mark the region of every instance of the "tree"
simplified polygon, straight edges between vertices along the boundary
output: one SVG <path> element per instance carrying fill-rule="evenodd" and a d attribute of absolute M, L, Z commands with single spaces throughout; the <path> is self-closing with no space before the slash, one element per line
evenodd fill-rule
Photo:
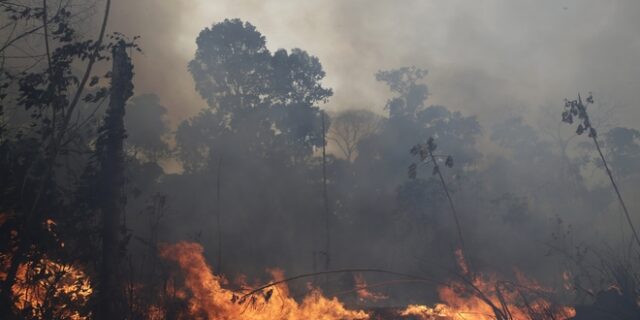
<path fill-rule="evenodd" d="M 97 89 L 93 93 L 85 94 L 86 87 L 98 87 L 101 77 L 92 73 L 95 63 L 105 59 L 104 53 L 108 47 L 103 42 L 111 1 L 107 0 L 99 34 L 95 40 L 82 39 L 72 25 L 73 15 L 67 2 L 60 2 L 54 14 L 50 15 L 47 1 L 43 1 L 41 7 L 22 6 L 13 4 L 2 7 L 11 25 L 32 25 L 34 20 L 42 24 L 20 33 L 10 33 L 0 51 L 3 55 L 0 84 L 0 113 L 5 111 L 7 106 L 28 117 L 25 121 L 28 126 L 10 127 L 12 135 L 7 134 L 2 137 L 3 153 L 2 157 L 6 164 L 7 179 L 2 182 L 0 212 L 12 212 L 11 223 L 5 225 L 18 235 L 2 246 L 2 251 L 12 256 L 0 291 L 0 314 L 10 317 L 14 314 L 11 289 L 16 280 L 18 268 L 25 262 L 39 263 L 45 253 L 49 259 L 54 259 L 61 252 L 59 240 L 51 240 L 46 221 L 56 221 L 61 224 L 75 224 L 61 213 L 68 211 L 71 197 L 62 184 L 67 180 L 56 176 L 63 172 L 60 168 L 61 158 L 68 158 L 73 150 L 72 146 L 84 124 L 74 122 L 80 102 L 94 103 L 103 99 L 107 88 Z M 6 50 L 28 40 L 42 44 L 36 47 L 42 51 L 36 55 L 26 54 L 26 58 L 36 60 L 30 66 L 13 68 L 6 61 Z M 65 250 L 73 247 L 71 238 L 67 238 Z M 86 63 L 79 74 L 75 72 L 82 61 Z M 49 30 L 49 24 L 57 26 L 54 30 Z M 9 128 L 4 122 L 2 128 Z"/>
<path fill-rule="evenodd" d="M 194 59 L 189 63 L 189 70 L 193 76 L 196 86 L 196 90 L 207 102 L 209 106 L 225 115 L 236 108 L 238 113 L 255 107 L 264 99 L 262 96 L 269 85 L 269 62 L 271 58 L 270 52 L 266 47 L 265 37 L 260 34 L 252 24 L 244 23 L 238 19 L 230 20 L 226 19 L 221 23 L 216 24 L 210 28 L 205 28 L 196 39 L 197 48 Z"/>
<path fill-rule="evenodd" d="M 189 66 L 197 91 L 208 105 L 197 115 L 182 122 L 176 132 L 177 150 L 186 172 L 185 183 L 201 183 L 196 187 L 209 186 L 211 191 L 206 202 L 191 201 L 195 208 L 217 236 L 208 237 L 226 256 L 216 258 L 232 264 L 238 257 L 237 250 L 228 250 L 243 232 L 249 232 L 274 247 L 281 246 L 298 232 L 305 236 L 310 234 L 311 223 L 308 217 L 321 217 L 318 213 L 322 207 L 321 197 L 311 200 L 312 192 L 322 193 L 321 164 L 314 162 L 314 152 L 324 145 L 323 137 L 329 125 L 328 118 L 323 129 L 320 104 L 326 102 L 333 92 L 321 84 L 325 74 L 319 59 L 300 49 L 268 51 L 265 37 L 252 25 L 236 19 L 223 21 L 203 30 L 198 37 L 196 53 Z M 304 231 L 291 227 L 292 232 L 274 234 L 273 228 L 283 228 L 282 223 L 308 224 Z M 233 232 L 224 226 L 235 225 L 247 218 L 263 227 L 264 231 L 256 231 L 248 226 L 236 227 Z M 287 212 L 302 212 L 295 217 L 290 217 Z M 277 259 L 276 255 L 263 254 L 269 259 Z M 252 251 L 250 255 L 260 255 L 264 253 Z M 257 248 L 250 243 L 243 242 L 250 248 Z M 293 184 L 299 187 L 294 190 L 288 187 Z M 300 199 L 310 199 L 302 204 Z"/>
<path fill-rule="evenodd" d="M 466 169 L 476 162 L 479 154 L 475 147 L 475 140 L 480 131 L 480 127 L 475 116 L 464 116 L 459 112 L 450 110 L 445 107 L 436 105 L 426 106 L 425 103 L 428 96 L 428 89 L 422 80 L 426 75 L 428 71 L 412 67 L 406 67 L 392 70 L 378 72 L 375 78 L 388 85 L 394 96 L 387 101 L 388 119 L 382 122 L 378 131 L 360 142 L 358 148 L 359 155 L 357 161 L 365 161 L 372 165 L 380 165 L 381 167 L 367 169 L 368 172 L 380 172 L 379 178 L 392 185 L 403 182 L 406 175 L 398 164 L 412 162 L 406 151 L 407 146 L 414 145 L 418 137 L 432 137 L 437 138 L 441 145 L 447 145 L 447 153 L 454 155 L 458 164 L 457 169 Z"/>
<path fill-rule="evenodd" d="M 579 121 L 576 132 L 579 136 L 586 132 L 593 142 L 599 155 L 606 172 L 620 204 L 622 208 L 628 224 L 632 232 L 634 239 L 638 246 L 640 246 L 640 238 L 633 223 L 620 191 L 607 162 L 605 158 L 597 138 L 597 131 L 592 125 L 587 110 L 587 106 L 594 103 L 593 97 L 589 95 L 584 103 L 579 94 L 577 100 L 565 100 L 564 110 L 562 114 L 562 121 L 572 125 L 575 119 Z"/>
<path fill-rule="evenodd" d="M 437 145 L 432 137 L 429 137 L 426 143 L 415 145 L 410 151 L 411 155 L 418 157 L 419 161 L 418 163 L 414 163 L 409 166 L 408 174 L 410 179 L 415 179 L 417 174 L 417 168 L 418 164 L 425 164 L 433 166 L 432 175 L 438 175 L 443 190 L 447 198 L 451 212 L 455 222 L 459 243 L 459 249 L 464 249 L 464 239 L 459 219 L 448 188 L 441 171 L 438 162 L 441 158 L 445 158 L 444 162 L 445 166 L 450 168 L 453 167 L 453 158 L 450 156 L 442 157 L 433 153 L 437 149 Z"/>
<path fill-rule="evenodd" d="M 332 120 L 332 124 L 329 130 L 329 140 L 333 141 L 338 147 L 347 161 L 351 162 L 357 154 L 358 145 L 361 140 L 377 132 L 381 122 L 381 117 L 370 111 L 363 109 L 358 110 L 347 110 L 336 115 Z"/>
<path fill-rule="evenodd" d="M 333 92 L 321 86 L 320 82 L 325 74 L 318 59 L 299 49 L 293 49 L 290 54 L 282 48 L 272 55 L 266 47 L 265 38 L 249 23 L 236 19 L 224 21 L 202 31 L 197 40 L 198 47 L 194 59 L 188 64 L 196 85 L 196 89 L 207 102 L 209 108 L 180 126 L 176 134 L 182 154 L 193 159 L 183 159 L 187 162 L 195 162 L 197 155 L 210 152 L 212 147 L 218 143 L 216 152 L 224 152 L 224 140 L 230 141 L 236 139 L 231 145 L 237 146 L 242 145 L 255 154 L 271 154 L 277 152 L 295 162 L 311 155 L 314 147 L 321 146 L 322 140 L 320 111 L 316 104 L 327 100 Z M 203 167 L 194 163 L 188 167 Z M 194 141 L 207 141 L 199 144 Z M 207 128 L 199 127 L 206 124 Z"/>
<path fill-rule="evenodd" d="M 424 103 L 428 96 L 428 91 L 427 86 L 420 82 L 427 74 L 428 71 L 414 67 L 403 67 L 398 69 L 379 71 L 376 75 L 376 80 L 388 84 L 390 91 L 398 95 L 388 101 L 386 107 L 389 112 L 389 119 L 402 118 L 411 119 L 416 117 L 418 112 L 424 107 Z"/>
<path fill-rule="evenodd" d="M 122 246 L 120 237 L 121 227 L 121 218 L 124 213 L 123 189 L 125 182 L 124 170 L 125 166 L 124 142 L 125 136 L 124 118 L 126 101 L 133 95 L 132 73 L 133 67 L 126 52 L 127 45 L 123 42 L 119 42 L 113 49 L 113 66 L 109 107 L 96 144 L 96 154 L 99 167 L 99 172 L 97 184 L 101 195 L 99 206 L 102 217 L 102 254 L 100 298 L 99 297 L 100 310 L 99 319 L 114 319 L 122 315 L 123 310 L 119 306 L 121 295 L 119 265 L 120 251 Z"/>

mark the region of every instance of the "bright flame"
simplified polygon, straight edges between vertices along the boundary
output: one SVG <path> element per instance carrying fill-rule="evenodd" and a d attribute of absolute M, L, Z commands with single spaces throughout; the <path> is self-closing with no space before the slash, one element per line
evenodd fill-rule
<path fill-rule="evenodd" d="M 226 283 L 225 279 L 214 274 L 202 255 L 204 249 L 198 244 L 181 242 L 174 245 L 168 245 L 161 248 L 160 255 L 167 260 L 176 261 L 184 275 L 184 285 L 176 289 L 177 295 L 187 303 L 187 314 L 183 316 L 189 319 L 267 320 L 276 319 L 299 320 L 315 319 L 321 320 L 356 319 L 369 319 L 368 315 L 362 311 L 354 311 L 346 309 L 344 305 L 335 298 L 330 299 L 323 296 L 318 289 L 314 289 L 299 303 L 289 295 L 288 287 L 283 284 L 277 285 L 249 297 L 243 303 L 239 299 L 241 295 L 223 287 Z M 282 272 L 275 270 L 271 272 L 275 282 L 282 278 Z"/>
<path fill-rule="evenodd" d="M 516 320 L 527 319 L 567 319 L 576 315 L 573 308 L 555 306 L 541 297 L 539 293 L 550 293 L 551 289 L 545 288 L 536 282 L 528 278 L 516 269 L 516 277 L 519 283 L 512 283 L 500 281 L 495 277 L 489 277 L 480 275 L 474 276 L 470 273 L 461 250 L 456 250 L 456 258 L 461 270 L 463 271 L 462 280 L 439 288 L 439 298 L 443 302 L 432 307 L 421 305 L 411 305 L 399 313 L 403 316 L 413 316 L 423 320 L 477 320 L 512 319 Z M 534 293 L 535 298 L 527 298 L 527 293 Z"/>
<path fill-rule="evenodd" d="M 73 265 L 54 262 L 44 257 L 37 260 L 19 264 L 16 274 L 16 280 L 11 289 L 15 308 L 21 316 L 33 319 L 61 319 L 82 320 L 91 318 L 91 313 L 85 308 L 93 292 L 89 278 L 81 269 Z M 10 267 L 12 257 L 8 254 L 0 253 L 0 281 L 6 281 L 7 271 Z M 50 234 L 57 239 L 55 232 L 56 223 L 50 219 L 46 219 L 45 224 Z M 0 227 L 13 217 L 10 213 L 0 213 Z M 12 237 L 16 237 L 18 233 L 14 230 L 10 230 Z"/>
<path fill-rule="evenodd" d="M 88 312 L 83 313 L 79 309 L 86 305 L 93 291 L 89 279 L 84 272 L 70 265 L 56 263 L 46 259 L 41 259 L 38 263 L 20 264 L 16 276 L 17 280 L 12 289 L 15 301 L 14 306 L 25 316 L 36 319 L 44 319 L 52 317 L 59 319 L 69 319 L 76 320 L 91 319 Z M 1 273 L 0 277 L 3 281 L 7 273 Z"/>
<path fill-rule="evenodd" d="M 360 310 L 350 310 L 336 298 L 327 298 L 316 288 L 310 288 L 310 292 L 299 303 L 291 296 L 287 285 L 280 283 L 246 296 L 251 289 L 243 276 L 237 280 L 242 284 L 243 291 L 230 290 L 226 279 L 214 274 L 204 258 L 202 246 L 196 243 L 180 242 L 173 245 L 163 245 L 160 250 L 160 256 L 166 260 L 175 262 L 179 268 L 179 277 L 169 279 L 164 291 L 159 297 L 166 302 L 177 301 L 177 304 L 159 302 L 146 308 L 145 316 L 146 320 L 185 319 L 259 320 L 281 319 L 286 320 L 347 320 L 370 319 L 374 316 Z M 500 281 L 494 276 L 475 275 L 470 272 L 461 251 L 455 253 L 463 274 L 458 281 L 438 288 L 440 303 L 433 306 L 411 305 L 396 313 L 397 317 L 426 320 L 478 320 L 567 319 L 576 315 L 573 308 L 557 307 L 540 296 L 551 291 L 516 271 L 517 283 Z M 92 314 L 85 309 L 93 292 L 89 279 L 81 269 L 70 265 L 56 263 L 44 258 L 36 262 L 20 265 L 13 291 L 15 307 L 22 315 L 36 319 L 52 318 L 79 320 L 90 319 Z M 387 297 L 371 291 L 361 274 L 355 274 L 356 292 L 359 298 L 376 301 Z M 0 254 L 0 281 L 5 279 L 9 258 Z M 273 283 L 284 280 L 284 271 L 271 268 L 270 272 Z"/>

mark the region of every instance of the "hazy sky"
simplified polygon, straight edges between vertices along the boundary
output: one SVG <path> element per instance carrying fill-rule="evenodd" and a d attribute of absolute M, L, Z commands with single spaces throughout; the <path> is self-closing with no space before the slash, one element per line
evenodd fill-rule
<path fill-rule="evenodd" d="M 195 52 L 195 39 L 201 29 L 227 18 L 238 18 L 253 23 L 266 38 L 270 49 L 299 47 L 318 57 L 327 73 L 325 84 L 334 89 L 334 96 L 326 107 L 331 110 L 362 106 L 381 111 L 389 94 L 373 77 L 377 70 L 413 65 L 430 70 L 427 79 L 431 94 L 431 102 L 478 115 L 483 122 L 499 117 L 525 112 L 532 115 L 544 103 L 557 103 L 560 109 L 563 97 L 573 97 L 579 92 L 593 91 L 598 99 L 619 106 L 622 124 L 638 127 L 633 121 L 640 120 L 640 110 L 637 106 L 636 94 L 640 89 L 640 1 L 562 0 L 466 0 L 408 0 L 404 1 L 342 0 L 221 0 L 140 0 L 130 1 L 116 0 L 113 5 L 110 30 L 140 36 L 144 55 L 135 55 L 136 94 L 156 92 L 167 107 L 174 121 L 194 113 L 205 104 L 195 92 L 192 78 L 185 67 Z"/>

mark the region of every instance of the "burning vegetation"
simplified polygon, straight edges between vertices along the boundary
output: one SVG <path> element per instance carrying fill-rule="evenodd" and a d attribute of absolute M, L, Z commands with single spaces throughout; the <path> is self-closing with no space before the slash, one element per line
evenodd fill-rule
<path fill-rule="evenodd" d="M 350 309 L 336 297 L 326 297 L 320 289 L 308 284 L 309 290 L 305 296 L 297 300 L 292 297 L 285 280 L 283 271 L 275 269 L 269 270 L 274 283 L 263 286 L 258 291 L 246 284 L 235 284 L 238 288 L 234 290 L 227 279 L 214 273 L 205 260 L 202 246 L 196 243 L 180 242 L 176 244 L 161 246 L 159 256 L 176 267 L 169 274 L 163 288 L 154 297 L 155 303 L 137 307 L 146 309 L 140 314 L 147 320 L 182 319 L 234 319 L 258 320 L 281 319 L 291 320 L 314 319 L 322 320 L 359 319 L 381 319 L 381 311 Z M 441 302 L 433 306 L 419 305 L 410 305 L 405 308 L 387 308 L 393 319 L 449 320 L 532 319 L 568 319 L 576 314 L 572 308 L 557 306 L 543 297 L 550 291 L 527 279 L 517 283 L 501 282 L 492 277 L 461 275 L 460 279 L 441 285 L 438 290 Z M 90 319 L 92 314 L 85 311 L 94 289 L 85 273 L 76 268 L 43 260 L 33 266 L 21 266 L 18 275 L 19 279 L 13 287 L 14 308 L 28 319 Z M 370 291 L 362 275 L 358 273 L 354 290 L 360 299 L 374 301 L 388 298 L 380 294 Z M 134 290 L 143 291 L 143 286 L 136 285 Z"/>
<path fill-rule="evenodd" d="M 509 107 L 499 112 L 456 105 L 460 110 L 431 104 L 426 70 L 415 65 L 377 71 L 367 89 L 370 98 L 349 91 L 348 81 L 335 81 L 339 106 L 327 105 L 335 92 L 324 83 L 326 72 L 318 57 L 300 48 L 274 50 L 253 24 L 237 19 L 223 19 L 190 36 L 196 41 L 191 60 L 159 64 L 146 57 L 171 56 L 165 41 L 141 55 L 145 41 L 114 31 L 109 22 L 115 0 L 0 0 L 0 259 L 0 320 L 77 320 L 307 320 L 622 320 L 640 319 L 640 245 L 637 192 L 640 188 L 640 130 L 611 122 L 614 107 L 603 106 L 590 94 L 568 99 L 549 97 L 554 107 L 529 106 L 546 114 L 539 119 Z M 166 73 L 178 64 L 196 87 L 184 93 L 179 75 L 170 79 L 139 72 L 150 64 Z M 469 73 L 454 88 L 482 102 L 476 90 L 468 90 Z M 142 95 L 135 87 L 151 88 L 159 83 L 174 85 L 170 90 Z M 185 97 L 189 93 L 196 95 L 197 112 L 189 113 Z M 118 5 L 138 7 L 143 0 Z M 174 2 L 160 1 L 155 8 Z"/>

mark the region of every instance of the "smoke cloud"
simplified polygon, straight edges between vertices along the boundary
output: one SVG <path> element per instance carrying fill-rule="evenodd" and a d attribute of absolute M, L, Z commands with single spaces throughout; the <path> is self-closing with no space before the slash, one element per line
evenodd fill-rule
<path fill-rule="evenodd" d="M 490 121 L 509 108 L 508 114 L 536 115 L 539 105 L 551 103 L 561 105 L 563 98 L 590 91 L 623 111 L 619 120 L 626 126 L 640 119 L 640 109 L 633 107 L 637 85 L 640 81 L 640 39 L 637 34 L 640 24 L 636 18 L 640 13 L 640 3 L 631 0 L 606 2 L 592 0 L 534 1 L 436 1 L 414 0 L 401 2 L 356 0 L 352 1 L 215 1 L 198 0 L 189 2 L 141 0 L 114 4 L 110 30 L 143 37 L 139 40 L 145 54 L 135 56 L 137 93 L 156 92 L 167 107 L 174 124 L 206 105 L 195 92 L 193 82 L 186 66 L 195 51 L 195 38 L 200 30 L 226 18 L 236 17 L 252 23 L 266 36 L 270 50 L 299 47 L 319 57 L 327 73 L 325 84 L 334 89 L 335 94 L 326 108 L 333 111 L 357 107 L 381 112 L 388 95 L 384 86 L 376 82 L 373 75 L 378 70 L 407 65 L 415 65 L 429 70 L 430 102 L 479 115 L 481 122 Z"/>

